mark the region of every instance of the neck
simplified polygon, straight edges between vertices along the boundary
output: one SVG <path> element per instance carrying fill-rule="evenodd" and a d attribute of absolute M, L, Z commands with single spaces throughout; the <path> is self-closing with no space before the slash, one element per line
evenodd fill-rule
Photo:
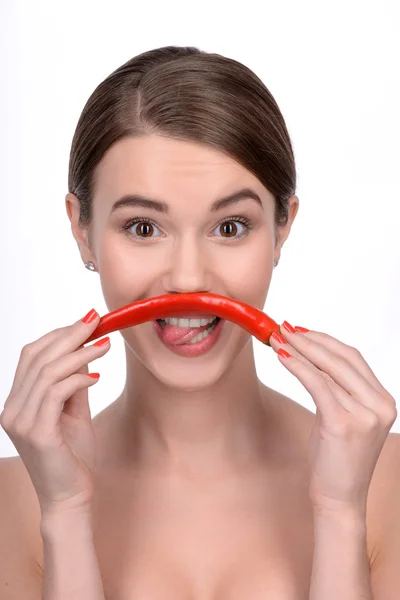
<path fill-rule="evenodd" d="M 215 475 L 222 472 L 238 472 L 251 466 L 259 466 L 266 461 L 271 439 L 267 432 L 274 429 L 271 423 L 272 415 L 266 393 L 269 389 L 258 380 L 255 367 L 252 345 L 248 343 L 229 370 L 211 384 L 193 389 L 163 385 L 132 353 L 127 354 L 127 379 L 123 392 L 115 403 L 115 416 L 117 423 L 118 439 L 113 438 L 119 464 L 124 466 L 166 470 L 178 474 Z"/>

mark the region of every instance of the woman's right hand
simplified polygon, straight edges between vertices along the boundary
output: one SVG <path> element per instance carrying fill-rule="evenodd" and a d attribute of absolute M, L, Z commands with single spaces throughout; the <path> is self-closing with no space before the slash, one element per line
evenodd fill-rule
<path fill-rule="evenodd" d="M 100 345 L 82 346 L 96 328 L 101 317 L 94 310 L 94 320 L 88 323 L 80 320 L 69 326 L 55 329 L 22 349 L 11 390 L 0 416 L 0 424 L 13 442 L 29 474 L 37 494 L 42 514 L 90 506 L 93 495 L 93 472 L 96 456 L 96 443 L 88 399 L 88 388 L 97 382 L 98 378 L 88 377 L 88 363 L 106 354 L 110 347 L 110 342 Z"/>

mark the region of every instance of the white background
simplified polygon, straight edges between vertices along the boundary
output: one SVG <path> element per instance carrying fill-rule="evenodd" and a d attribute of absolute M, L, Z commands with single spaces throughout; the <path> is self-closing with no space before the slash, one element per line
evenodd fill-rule
<path fill-rule="evenodd" d="M 0 277 L 1 343 L 0 412 L 9 393 L 22 346 L 61 326 L 71 324 L 95 306 L 101 316 L 107 312 L 97 274 L 84 269 L 65 209 L 68 160 L 72 137 L 82 108 L 95 87 L 116 68 L 138 53 L 166 45 L 191 45 L 239 60 L 252 69 L 266 84 L 281 108 L 292 140 L 297 162 L 300 209 L 274 274 L 264 311 L 273 318 L 325 332 L 359 349 L 383 385 L 400 403 L 400 328 L 400 198 L 399 187 L 400 91 L 398 2 L 394 1 L 294 1 L 200 2 L 126 2 L 0 0 L 1 93 L 0 98 Z M 125 382 L 125 357 L 121 334 L 111 333 L 112 350 L 89 366 L 102 374 L 99 383 L 89 390 L 92 417 L 117 398 Z M 259 379 L 315 412 L 315 403 L 300 382 L 281 365 L 274 352 L 253 338 Z M 0 427 L 0 456 L 18 455 L 4 430 Z M 400 432 L 399 417 L 391 431 Z"/>

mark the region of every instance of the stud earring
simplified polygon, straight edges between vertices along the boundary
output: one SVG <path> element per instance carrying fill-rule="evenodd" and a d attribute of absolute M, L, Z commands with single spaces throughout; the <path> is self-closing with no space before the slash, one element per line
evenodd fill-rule
<path fill-rule="evenodd" d="M 85 266 L 88 270 L 95 271 L 95 266 L 93 262 L 89 261 L 88 262 L 84 262 Z"/>

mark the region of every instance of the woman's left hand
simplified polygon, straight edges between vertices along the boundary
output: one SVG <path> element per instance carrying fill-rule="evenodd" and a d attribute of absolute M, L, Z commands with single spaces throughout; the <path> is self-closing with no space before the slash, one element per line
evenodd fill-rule
<path fill-rule="evenodd" d="M 330 511 L 344 510 L 361 511 L 365 514 L 368 492 L 375 467 L 390 430 L 397 417 L 396 401 L 380 383 L 358 350 L 324 333 L 300 328 L 296 330 L 288 324 L 290 331 L 285 328 L 286 320 L 279 328 L 287 343 L 282 344 L 273 333 L 268 342 L 277 353 L 281 349 L 288 351 L 292 357 L 288 358 L 278 353 L 279 360 L 303 385 L 314 400 L 317 410 L 309 441 L 309 457 L 311 470 L 310 499 L 315 510 Z"/>

